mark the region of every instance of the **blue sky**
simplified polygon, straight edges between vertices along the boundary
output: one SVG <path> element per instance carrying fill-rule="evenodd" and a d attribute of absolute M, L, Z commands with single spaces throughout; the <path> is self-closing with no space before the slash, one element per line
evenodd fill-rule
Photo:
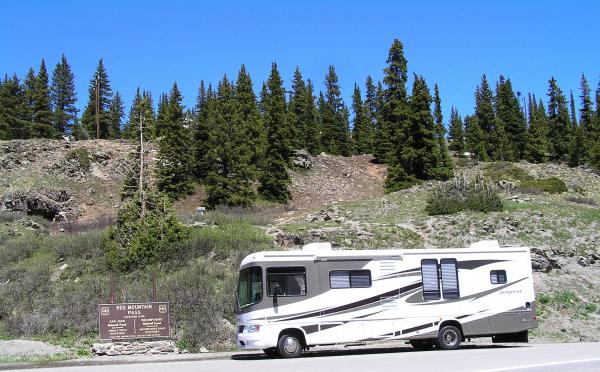
<path fill-rule="evenodd" d="M 404 43 L 410 73 L 422 74 L 430 85 L 439 84 L 446 121 L 451 107 L 455 105 L 463 116 L 473 111 L 473 93 L 484 72 L 493 83 L 501 73 L 512 79 L 515 90 L 534 93 L 546 100 L 547 81 L 553 75 L 567 94 L 571 88 L 578 97 L 580 75 L 584 72 L 595 91 L 600 73 L 600 2 L 592 1 L 395 1 L 216 1 L 210 2 L 175 0 L 163 1 L 142 0 L 64 1 L 3 0 L 0 9 L 0 74 L 16 72 L 22 78 L 32 65 L 36 71 L 43 57 L 51 71 L 63 52 L 74 69 L 80 108 L 87 103 L 87 88 L 100 56 L 104 59 L 113 90 L 119 90 L 128 107 L 137 87 L 151 90 L 156 99 L 160 93 L 168 91 L 174 80 L 181 87 L 187 107 L 193 105 L 200 79 L 215 83 L 225 74 L 235 79 L 241 63 L 245 64 L 251 74 L 257 92 L 269 73 L 271 61 L 276 61 L 289 89 L 292 74 L 296 66 L 321 89 L 328 65 L 335 65 L 345 100 L 349 107 L 354 82 L 363 86 L 368 74 L 381 80 L 388 49 L 395 37 Z"/>

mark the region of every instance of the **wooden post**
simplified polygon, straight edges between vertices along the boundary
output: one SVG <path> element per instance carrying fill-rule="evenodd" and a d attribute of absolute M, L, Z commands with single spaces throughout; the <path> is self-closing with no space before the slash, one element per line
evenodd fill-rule
<path fill-rule="evenodd" d="M 156 290 L 157 292 L 156 283 L 156 273 L 154 270 L 152 273 L 152 302 L 156 302 Z"/>
<path fill-rule="evenodd" d="M 140 164 L 139 183 L 139 187 L 141 210 L 141 218 L 145 218 L 146 206 L 146 202 L 144 192 L 144 188 L 143 184 L 144 178 L 144 152 L 143 129 L 144 119 L 145 117 L 144 112 L 140 111 L 140 122 L 139 126 L 140 136 Z"/>
<path fill-rule="evenodd" d="M 115 301 L 115 280 L 114 275 L 111 271 L 110 276 L 110 292 L 109 303 L 113 304 Z"/>

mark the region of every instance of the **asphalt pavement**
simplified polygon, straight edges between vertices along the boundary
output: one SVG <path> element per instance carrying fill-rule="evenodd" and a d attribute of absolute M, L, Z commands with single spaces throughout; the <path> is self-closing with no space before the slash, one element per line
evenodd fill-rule
<path fill-rule="evenodd" d="M 197 372 L 208 371 L 215 372 L 248 371 L 275 372 L 288 371 L 292 372 L 339 371 L 441 371 L 445 372 L 458 371 L 491 371 L 495 372 L 512 371 L 600 371 L 600 343 L 573 343 L 569 344 L 480 345 L 473 346 L 468 345 L 454 351 L 415 351 L 408 346 L 363 348 L 344 350 L 327 350 L 311 351 L 296 359 L 268 359 L 261 353 L 230 353 L 211 356 L 215 359 L 192 360 L 194 356 L 189 356 L 187 360 L 172 361 L 160 360 L 131 361 L 126 364 L 94 364 L 93 359 L 89 361 L 92 365 L 61 364 L 43 370 L 48 371 L 60 370 L 68 372 L 105 372 L 112 371 L 135 372 Z M 40 372 L 40 369 L 30 368 L 19 371 Z"/>

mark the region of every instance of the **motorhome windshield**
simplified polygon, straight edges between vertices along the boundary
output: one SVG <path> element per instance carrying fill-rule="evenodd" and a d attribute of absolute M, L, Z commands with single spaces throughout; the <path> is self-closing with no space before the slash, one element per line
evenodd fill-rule
<path fill-rule="evenodd" d="M 240 309 L 246 306 L 260 302 L 263 296 L 263 290 L 262 269 L 259 267 L 249 267 L 243 269 L 240 271 L 237 296 L 238 300 L 238 304 Z"/>

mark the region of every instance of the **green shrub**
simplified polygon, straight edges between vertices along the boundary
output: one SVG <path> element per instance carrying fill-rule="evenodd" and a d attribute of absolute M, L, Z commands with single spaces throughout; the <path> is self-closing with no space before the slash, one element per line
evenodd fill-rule
<path fill-rule="evenodd" d="M 570 307 L 578 301 L 574 293 L 570 291 L 562 291 L 560 292 L 556 292 L 553 297 L 553 302 L 560 306 L 564 308 L 568 308 Z"/>
<path fill-rule="evenodd" d="M 532 193 L 541 192 L 556 194 L 565 192 L 568 190 L 565 182 L 560 179 L 556 177 L 549 177 L 551 178 L 544 179 L 526 180 L 521 182 L 519 189 L 524 192 L 528 192 Z"/>
<path fill-rule="evenodd" d="M 80 169 L 83 171 L 89 171 L 91 167 L 92 158 L 89 152 L 86 148 L 79 148 L 73 149 L 67 152 L 66 157 L 65 155 L 66 160 L 76 160 Z"/>
<path fill-rule="evenodd" d="M 537 300 L 538 303 L 545 305 L 545 304 L 549 304 L 551 301 L 551 296 L 546 293 L 538 293 Z"/>
<path fill-rule="evenodd" d="M 501 211 L 503 208 L 502 202 L 493 185 L 488 181 L 479 176 L 472 179 L 465 176 L 459 176 L 435 188 L 427 200 L 426 211 L 429 215 L 453 214 L 465 210 L 481 211 L 482 212 Z"/>
<path fill-rule="evenodd" d="M 516 182 L 520 182 L 524 181 L 533 180 L 532 176 L 522 169 L 509 162 L 495 162 L 486 164 L 483 168 L 485 177 L 494 182 L 497 182 L 502 180 L 506 180 Z"/>
<path fill-rule="evenodd" d="M 121 207 L 114 227 L 110 230 L 109 239 L 106 240 L 105 247 L 110 268 L 125 271 L 130 269 L 168 260 L 175 252 L 179 243 L 189 238 L 189 232 L 172 212 L 170 202 L 164 195 L 154 192 L 146 192 L 146 209 L 144 218 L 140 217 L 142 212 L 140 198 L 138 193 Z"/>

